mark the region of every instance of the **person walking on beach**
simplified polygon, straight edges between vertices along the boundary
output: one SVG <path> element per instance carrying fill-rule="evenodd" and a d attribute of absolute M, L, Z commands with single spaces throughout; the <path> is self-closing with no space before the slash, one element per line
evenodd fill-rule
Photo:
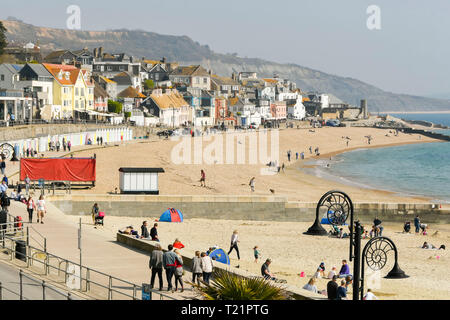
<path fill-rule="evenodd" d="M 254 192 L 255 190 L 255 177 L 252 177 L 249 183 L 250 188 L 251 186 L 251 191 Z"/>
<path fill-rule="evenodd" d="M 158 242 L 160 241 L 158 236 L 157 229 L 158 225 L 156 222 L 153 227 L 150 231 L 150 236 L 153 242 L 154 241 L 158 241 Z"/>
<path fill-rule="evenodd" d="M 208 284 L 209 284 L 209 280 L 213 270 L 213 263 L 211 257 L 205 254 L 207 253 L 203 252 L 201 254 L 201 264 L 203 275 L 203 280 Z"/>
<path fill-rule="evenodd" d="M 64 137 L 62 141 L 63 147 L 64 152 L 65 152 L 67 147 L 67 143 Z"/>
<path fill-rule="evenodd" d="M 71 150 L 71 141 L 68 141 L 67 145 L 69 153 Z"/>
<path fill-rule="evenodd" d="M 57 140 L 56 145 L 56 151 L 59 152 L 60 148 L 60 144 L 59 140 Z"/>
<path fill-rule="evenodd" d="M 416 217 L 414 219 L 415 232 L 416 234 L 420 232 L 420 222 L 419 215 L 416 215 Z"/>
<path fill-rule="evenodd" d="M 42 194 L 39 198 L 39 199 L 37 202 L 37 210 L 38 218 L 37 223 L 39 223 L 39 219 L 42 225 L 43 223 L 43 218 L 46 211 L 46 209 L 44 197 Z"/>
<path fill-rule="evenodd" d="M 29 223 L 32 223 L 33 213 L 33 212 L 36 208 L 34 201 L 31 196 L 29 196 L 26 203 L 27 207 L 27 210 L 29 219 Z"/>
<path fill-rule="evenodd" d="M 309 147 L 310 154 L 312 154 L 312 146 Z"/>
<path fill-rule="evenodd" d="M 206 177 L 205 173 L 203 169 L 201 169 L 201 176 L 200 180 L 201 186 L 206 187 L 206 183 L 205 181 Z"/>
<path fill-rule="evenodd" d="M 157 275 L 158 275 L 159 285 L 159 290 L 162 291 L 163 289 L 163 279 L 162 275 L 163 259 L 163 252 L 160 244 L 156 244 L 155 248 L 152 252 L 150 257 L 149 266 L 152 272 L 150 285 L 152 289 L 154 288 L 154 284 L 156 276 Z"/>
<path fill-rule="evenodd" d="M 184 287 L 182 278 L 183 274 L 183 260 L 181 254 L 180 254 L 178 249 L 175 249 L 174 251 L 177 255 L 181 263 L 177 260 L 175 260 L 175 274 L 174 272 L 175 280 L 175 291 L 178 291 L 178 283 L 180 283 L 181 288 L 181 292 L 185 291 L 184 290 Z"/>
<path fill-rule="evenodd" d="M 196 251 L 192 263 L 192 271 L 191 269 L 192 275 L 192 283 L 195 283 L 195 279 L 197 278 L 197 285 L 200 285 L 200 279 L 202 276 L 203 271 L 202 268 L 202 259 L 200 255 L 200 251 Z"/>
<path fill-rule="evenodd" d="M 231 243 L 230 248 L 228 254 L 229 256 L 233 249 L 235 249 L 236 250 L 238 258 L 239 261 L 240 259 L 238 244 L 239 240 L 238 233 L 238 232 L 239 231 L 235 230 L 234 231 L 231 238 Z"/>
<path fill-rule="evenodd" d="M 335 274 L 327 284 L 327 291 L 328 299 L 331 300 L 336 300 L 337 298 L 337 291 L 339 286 L 337 282 L 337 278 L 338 278 Z"/>
<path fill-rule="evenodd" d="M 287 153 L 288 160 L 290 163 L 291 154 L 291 150 L 288 150 Z"/>
<path fill-rule="evenodd" d="M 301 159 L 304 160 L 305 156 L 304 157 L 304 152 L 301 152 Z"/>
<path fill-rule="evenodd" d="M 296 160 L 298 160 L 299 154 L 300 153 L 296 152 Z"/>
<path fill-rule="evenodd" d="M 173 287 L 172 284 L 172 279 L 174 275 L 175 271 L 176 263 L 175 261 L 178 260 L 178 263 L 182 265 L 182 261 L 181 261 L 176 253 L 171 250 L 173 250 L 173 246 L 172 245 L 168 245 L 168 251 L 163 254 L 163 265 L 166 271 L 166 275 L 168 284 L 168 291 L 171 291 Z"/>

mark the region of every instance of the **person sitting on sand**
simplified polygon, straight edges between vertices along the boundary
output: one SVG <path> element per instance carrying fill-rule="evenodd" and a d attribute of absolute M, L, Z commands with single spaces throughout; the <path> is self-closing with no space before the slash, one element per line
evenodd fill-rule
<path fill-rule="evenodd" d="M 423 223 L 421 223 L 420 226 L 421 231 L 422 235 L 427 235 L 427 231 L 426 230 L 428 229 L 428 225 Z"/>
<path fill-rule="evenodd" d="M 347 290 L 345 286 L 346 283 L 344 279 L 343 281 L 342 279 L 341 284 L 338 288 L 337 293 L 337 300 L 347 300 Z"/>
<path fill-rule="evenodd" d="M 331 279 L 335 276 L 337 276 L 337 270 L 336 266 L 333 266 L 331 270 L 328 274 L 327 278 L 330 279 Z"/>
<path fill-rule="evenodd" d="M 173 246 L 174 248 L 181 249 L 185 247 L 180 241 L 178 238 L 174 240 Z"/>
<path fill-rule="evenodd" d="M 406 221 L 404 224 L 403 231 L 403 233 L 410 233 L 411 225 L 410 221 Z"/>
<path fill-rule="evenodd" d="M 313 276 L 313 277 L 318 279 L 322 278 L 321 273 L 321 269 L 319 268 L 318 267 L 314 275 Z"/>
<path fill-rule="evenodd" d="M 338 274 L 339 278 L 344 278 L 349 275 L 351 275 L 350 270 L 350 269 L 349 265 L 348 265 L 346 260 L 342 260 L 342 266 Z"/>
<path fill-rule="evenodd" d="M 319 291 L 317 291 L 317 287 L 316 284 L 315 286 L 316 280 L 318 278 L 312 277 L 304 287 L 303 285 L 303 289 L 316 293 Z"/>
<path fill-rule="evenodd" d="M 154 225 L 152 229 L 150 231 L 150 236 L 152 239 L 152 241 L 158 241 L 158 242 L 160 241 L 158 235 L 157 229 L 158 225 L 157 223 L 154 223 Z"/>
<path fill-rule="evenodd" d="M 270 273 L 269 266 L 271 263 L 272 262 L 270 258 L 266 259 L 266 260 L 261 267 L 261 273 L 264 278 L 264 279 L 269 280 L 274 280 L 276 279 L 272 273 Z"/>
<path fill-rule="evenodd" d="M 426 242 L 424 242 L 422 246 L 422 249 L 435 249 L 437 248 L 433 245 Z"/>
<path fill-rule="evenodd" d="M 318 271 L 320 268 L 320 273 L 321 277 L 325 277 L 325 263 L 323 262 L 321 262 L 318 268 Z"/>
<path fill-rule="evenodd" d="M 353 282 L 352 276 L 348 275 L 345 278 L 346 283 L 345 286 L 348 291 L 348 288 Z"/>

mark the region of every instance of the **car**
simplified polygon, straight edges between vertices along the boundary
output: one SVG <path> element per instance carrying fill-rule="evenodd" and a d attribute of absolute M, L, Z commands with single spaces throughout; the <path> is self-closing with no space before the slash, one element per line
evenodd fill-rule
<path fill-rule="evenodd" d="M 172 136 L 174 132 L 173 130 L 167 129 L 169 130 L 164 130 L 157 133 L 158 138 L 159 137 L 164 136 Z"/>

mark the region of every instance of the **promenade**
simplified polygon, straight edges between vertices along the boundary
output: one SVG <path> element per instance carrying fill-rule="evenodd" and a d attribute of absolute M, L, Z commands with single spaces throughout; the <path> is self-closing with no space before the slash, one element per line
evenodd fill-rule
<path fill-rule="evenodd" d="M 90 214 L 82 217 L 82 265 L 139 285 L 150 282 L 149 256 L 140 252 L 124 246 L 116 242 L 115 235 L 117 231 L 107 227 L 108 219 L 105 219 L 105 227 L 94 228 Z M 79 217 L 66 215 L 51 204 L 47 202 L 47 213 L 44 219 L 44 224 L 37 224 L 35 216 L 32 226 L 47 239 L 47 252 L 56 255 L 79 264 L 80 254 L 78 247 L 78 237 Z M 27 213 L 24 205 L 18 202 L 12 201 L 9 212 L 14 216 L 21 215 L 24 221 L 28 221 Z M 190 285 L 185 284 L 185 291 L 173 293 L 165 291 L 163 293 L 177 299 L 191 299 L 195 296 Z M 132 295 L 132 287 L 114 288 L 121 289 Z M 96 288 L 100 295 L 105 295 L 107 290 Z M 192 273 L 186 272 L 184 280 L 189 281 Z M 168 288 L 164 272 L 164 288 Z M 137 297 L 141 299 L 141 293 L 137 292 Z M 154 299 L 160 299 L 159 295 L 154 295 Z M 162 246 L 169 245 L 163 241 Z M 116 295 L 119 300 L 120 295 Z"/>

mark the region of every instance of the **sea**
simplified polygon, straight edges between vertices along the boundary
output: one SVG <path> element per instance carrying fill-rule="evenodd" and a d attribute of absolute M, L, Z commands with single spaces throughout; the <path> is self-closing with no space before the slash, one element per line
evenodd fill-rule
<path fill-rule="evenodd" d="M 450 142 L 428 143 L 369 149 L 360 149 L 340 154 L 329 160 L 318 160 L 312 173 L 323 178 L 335 180 L 348 185 L 396 192 L 403 195 L 432 197 L 434 203 L 450 203 Z M 437 114 L 417 113 L 404 113 L 400 114 L 390 113 L 390 115 L 407 120 L 421 120 L 443 125 L 450 126 L 450 113 Z M 442 129 L 436 131 L 450 136 L 450 130 Z M 325 166 L 329 163 L 330 167 Z"/>

